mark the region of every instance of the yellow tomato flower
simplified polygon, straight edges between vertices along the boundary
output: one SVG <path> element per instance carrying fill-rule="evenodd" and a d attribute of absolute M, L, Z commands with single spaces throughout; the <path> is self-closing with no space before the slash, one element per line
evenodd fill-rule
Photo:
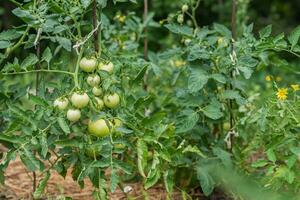
<path fill-rule="evenodd" d="M 115 20 L 116 18 L 119 22 L 124 23 L 126 18 L 126 17 L 127 16 L 118 14 L 115 16 Z"/>
<path fill-rule="evenodd" d="M 270 80 L 271 82 L 271 76 L 267 75 L 265 78 L 265 80 L 269 82 Z"/>
<path fill-rule="evenodd" d="M 288 89 L 286 88 L 279 88 L 276 94 L 278 99 L 280 100 L 284 100 L 287 99 Z"/>
<path fill-rule="evenodd" d="M 299 85 L 297 84 L 292 84 L 291 87 L 293 90 L 294 91 L 298 91 L 299 89 Z"/>
<path fill-rule="evenodd" d="M 182 60 L 175 60 L 174 64 L 175 64 L 176 67 L 180 67 L 186 64 L 186 62 Z"/>

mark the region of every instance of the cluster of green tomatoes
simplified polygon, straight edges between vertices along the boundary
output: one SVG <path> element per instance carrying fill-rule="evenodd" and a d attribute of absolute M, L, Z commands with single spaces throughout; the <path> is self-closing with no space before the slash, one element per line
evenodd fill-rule
<path fill-rule="evenodd" d="M 97 60 L 94 58 L 89 58 L 83 57 L 80 62 L 79 67 L 80 65 L 81 70 L 88 73 L 86 80 L 87 84 L 91 87 L 92 94 L 95 96 L 93 98 L 97 109 L 100 110 L 105 107 L 109 109 L 113 109 L 118 107 L 120 103 L 120 96 L 116 93 L 103 94 L 103 90 L 100 86 L 101 79 L 99 75 L 93 72 L 97 70 L 101 70 L 105 71 L 110 74 L 112 74 L 114 69 L 114 65 L 112 62 L 104 63 L 97 63 Z M 67 119 L 71 122 L 74 123 L 80 120 L 81 116 L 81 109 L 87 107 L 90 101 L 89 95 L 84 91 L 77 91 L 72 93 L 69 97 L 63 97 L 57 98 L 54 102 L 54 107 L 60 110 L 67 110 L 66 115 Z M 89 120 L 88 127 L 88 132 L 92 135 L 99 137 L 103 137 L 109 135 L 111 131 L 110 129 L 113 125 L 116 126 L 121 126 L 122 122 L 118 119 L 113 119 L 113 124 L 109 121 L 105 119 L 99 118 L 96 121 Z M 71 101 L 71 107 L 69 105 Z"/>

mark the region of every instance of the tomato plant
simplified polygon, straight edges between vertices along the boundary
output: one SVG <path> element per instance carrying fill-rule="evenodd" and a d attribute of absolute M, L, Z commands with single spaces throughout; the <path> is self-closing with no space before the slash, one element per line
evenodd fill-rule
<path fill-rule="evenodd" d="M 216 23 L 201 27 L 197 13 L 202 5 L 200 0 L 183 1 L 175 5 L 177 10 L 171 9 L 167 17 L 158 21 L 154 13 L 148 11 L 148 0 L 143 3 L 133 0 L 125 1 L 87 0 L 73 1 L 51 0 L 26 0 L 18 2 L 12 1 L 16 6 L 12 12 L 20 21 L 20 25 L 0 33 L 0 64 L 0 110 L 0 141 L 8 150 L 1 154 L 0 179 L 4 183 L 4 173 L 10 162 L 19 157 L 28 170 L 34 174 L 39 170 L 44 176 L 33 193 L 34 198 L 41 198 L 46 185 L 54 170 L 64 177 L 70 169 L 73 178 L 82 188 L 87 178 L 93 183 L 95 199 L 108 199 L 108 194 L 130 182 L 138 182 L 146 190 L 162 182 L 170 200 L 173 190 L 188 191 L 199 186 L 204 194 L 208 196 L 220 185 L 226 185 L 226 180 L 210 172 L 206 166 L 210 164 L 233 170 L 237 169 L 253 175 L 264 185 L 277 191 L 283 189 L 299 189 L 298 173 L 299 147 L 298 137 L 299 129 L 299 72 L 283 56 L 299 58 L 299 46 L 300 30 L 299 26 L 288 34 L 274 32 L 270 24 L 257 32 L 253 24 L 249 24 L 240 17 L 246 14 L 247 1 L 238 1 L 241 7 L 238 13 L 236 0 L 232 1 L 231 29 L 227 24 Z M 117 14 L 109 10 L 129 5 L 135 7 L 144 6 L 143 18 L 136 12 L 118 10 Z M 285 75 L 286 84 L 279 75 L 283 67 L 288 69 Z M 240 197 L 237 191 L 226 191 Z M 17 53 L 21 49 L 26 51 Z"/>

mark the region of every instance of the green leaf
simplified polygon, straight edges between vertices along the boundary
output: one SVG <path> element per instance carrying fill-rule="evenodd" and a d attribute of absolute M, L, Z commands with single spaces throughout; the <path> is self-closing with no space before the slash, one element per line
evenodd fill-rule
<path fill-rule="evenodd" d="M 261 39 L 266 38 L 270 36 L 272 32 L 272 25 L 269 25 L 265 27 L 259 31 L 259 34 Z"/>
<path fill-rule="evenodd" d="M 191 93 L 195 93 L 201 90 L 208 81 L 209 76 L 207 75 L 206 71 L 199 69 L 192 69 L 190 75 L 189 79 L 188 80 L 188 89 Z"/>
<path fill-rule="evenodd" d="M 241 105 L 244 103 L 245 103 L 245 99 L 241 96 L 239 92 L 235 90 L 226 90 L 221 94 L 221 98 L 226 99 L 235 99 L 238 104 Z"/>
<path fill-rule="evenodd" d="M 64 132 L 64 133 L 69 134 L 71 132 L 69 126 L 65 120 L 65 119 L 61 117 L 60 116 L 57 120 L 60 127 Z"/>
<path fill-rule="evenodd" d="M 31 124 L 34 131 L 35 130 L 37 129 L 37 122 L 35 120 L 28 116 L 28 114 L 24 112 L 24 111 L 17 107 L 12 105 L 8 105 L 10 111 L 15 114 L 15 115 L 20 117 L 20 119 L 24 120 Z"/>
<path fill-rule="evenodd" d="M 211 103 L 211 104 L 203 108 L 203 111 L 204 115 L 212 119 L 216 120 L 222 117 L 223 117 L 223 113 L 221 111 L 219 106 L 214 103 Z"/>
<path fill-rule="evenodd" d="M 37 56 L 36 55 L 31 53 L 30 55 L 29 53 L 29 56 L 25 58 L 21 64 L 21 68 L 23 69 L 27 69 L 28 67 L 33 66 L 39 61 Z"/>
<path fill-rule="evenodd" d="M 268 149 L 267 151 L 267 155 L 268 159 L 274 163 L 275 163 L 277 159 L 276 160 L 276 156 L 273 150 L 274 149 Z"/>
<path fill-rule="evenodd" d="M 144 186 L 146 190 L 153 186 L 157 183 L 160 178 L 161 174 L 160 175 L 160 170 L 158 168 L 154 168 L 156 169 L 151 170 L 151 172 L 148 176 L 144 184 Z"/>
<path fill-rule="evenodd" d="M 172 32 L 178 34 L 192 37 L 193 35 L 193 29 L 189 27 L 184 25 L 185 26 L 174 24 L 168 24 L 164 26 L 169 29 Z"/>
<path fill-rule="evenodd" d="M 268 161 L 264 160 L 258 160 L 251 164 L 252 167 L 257 168 L 263 167 L 269 164 Z"/>
<path fill-rule="evenodd" d="M 200 182 L 200 185 L 204 194 L 207 196 L 211 194 L 214 188 L 215 182 L 206 169 L 203 168 L 199 166 L 197 168 L 197 177 Z"/>
<path fill-rule="evenodd" d="M 22 34 L 18 32 L 14 29 L 9 29 L 11 30 L 7 30 L 0 33 L 0 40 L 7 40 L 5 41 L 9 40 L 13 40 L 19 38 Z"/>
<path fill-rule="evenodd" d="M 72 47 L 71 47 L 72 45 L 71 40 L 68 39 L 63 37 L 57 37 L 56 39 L 59 44 L 66 50 L 70 52 L 71 52 Z"/>
<path fill-rule="evenodd" d="M 1 133 L 0 136 L 0 141 L 3 141 L 13 143 L 19 144 L 23 142 L 23 140 L 18 136 L 12 136 L 6 135 L 3 133 Z"/>
<path fill-rule="evenodd" d="M 41 106 L 46 107 L 49 105 L 47 101 L 44 99 L 34 95 L 29 94 L 29 99 L 35 103 L 36 104 Z"/>
<path fill-rule="evenodd" d="M 101 6 L 99 7 L 105 8 L 107 5 L 107 0 L 97 0 L 97 3 Z"/>
<path fill-rule="evenodd" d="M 213 74 L 209 77 L 221 83 L 225 84 L 226 82 L 226 77 L 224 75 L 220 74 Z"/>
<path fill-rule="evenodd" d="M 45 158 L 47 154 L 48 150 L 48 144 L 47 140 L 46 135 L 43 134 L 40 139 L 41 150 L 41 154 L 43 158 Z"/>
<path fill-rule="evenodd" d="M 31 150 L 26 149 L 28 148 L 23 148 L 24 156 L 22 160 L 25 165 L 27 166 L 30 171 L 37 171 L 35 170 L 40 169 L 40 164 L 39 160 L 35 157 Z M 25 162 L 23 161 L 26 160 Z"/>
<path fill-rule="evenodd" d="M 148 150 L 147 145 L 143 140 L 139 139 L 138 138 L 136 147 L 137 149 L 137 160 L 138 168 L 139 172 L 142 177 L 146 178 L 146 176 L 144 170 L 145 164 L 146 166 L 147 158 Z"/>
<path fill-rule="evenodd" d="M 174 178 L 174 170 L 170 169 L 168 170 L 166 170 L 163 175 L 164 184 L 167 192 L 170 193 L 172 193 L 174 185 L 175 185 Z"/>
<path fill-rule="evenodd" d="M 298 26 L 292 31 L 288 37 L 288 41 L 290 42 L 292 50 L 294 47 L 295 47 L 299 40 L 300 34 L 300 25 Z"/>
<path fill-rule="evenodd" d="M 11 47 L 11 43 L 8 41 L 0 41 L 0 49 L 5 49 L 9 47 L 10 45 Z"/>
<path fill-rule="evenodd" d="M 208 157 L 206 156 L 201 152 L 197 146 L 188 145 L 182 152 L 183 153 L 189 152 L 194 153 L 195 153 L 200 156 L 204 158 Z"/>
<path fill-rule="evenodd" d="M 44 177 L 39 183 L 39 184 L 34 192 L 33 197 L 34 195 L 34 199 L 39 199 L 41 197 L 44 190 L 46 186 L 51 174 L 50 174 L 48 170 L 46 174 Z"/>
<path fill-rule="evenodd" d="M 48 46 L 44 51 L 42 55 L 42 61 L 46 61 L 49 65 L 51 59 L 52 59 L 53 56 L 50 48 Z"/>
<path fill-rule="evenodd" d="M 116 189 L 118 185 L 119 181 L 119 177 L 117 173 L 116 174 L 116 170 L 112 169 L 111 171 L 110 186 L 111 192 L 114 192 Z"/>
<path fill-rule="evenodd" d="M 215 22 L 213 26 L 215 30 L 223 36 L 224 36 L 229 39 L 231 38 L 231 31 L 225 26 L 221 24 L 216 23 Z"/>
<path fill-rule="evenodd" d="M 62 140 L 58 140 L 54 142 L 56 145 L 64 147 L 72 147 L 83 148 L 84 145 L 79 141 L 76 139 L 66 139 Z"/>
<path fill-rule="evenodd" d="M 218 147 L 214 147 L 216 148 L 213 148 L 213 153 L 221 160 L 225 167 L 229 168 L 233 167 L 232 166 L 231 154 Z"/>
<path fill-rule="evenodd" d="M 188 55 L 188 61 L 193 61 L 197 59 L 202 59 L 206 60 L 210 58 L 210 55 L 208 51 L 204 48 L 198 45 L 194 45 L 194 46 L 190 48 L 190 51 Z"/>
<path fill-rule="evenodd" d="M 148 65 L 147 65 L 143 67 L 138 73 L 136 77 L 132 80 L 131 84 L 138 84 L 142 82 L 140 81 L 142 81 L 144 76 L 147 71 Z"/>
<path fill-rule="evenodd" d="M 199 119 L 199 117 L 198 113 L 193 111 L 194 110 L 184 110 L 182 114 L 177 121 L 176 126 L 176 133 L 181 133 L 186 132 L 192 129 L 197 123 Z"/>

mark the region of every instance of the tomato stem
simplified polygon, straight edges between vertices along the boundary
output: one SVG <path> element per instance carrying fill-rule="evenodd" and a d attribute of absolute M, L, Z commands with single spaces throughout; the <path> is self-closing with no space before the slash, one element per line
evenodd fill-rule
<path fill-rule="evenodd" d="M 39 70 L 34 70 L 19 72 L 17 72 L 3 73 L 0 75 L 6 75 L 4 76 L 11 75 L 19 75 L 23 74 L 36 73 L 42 72 L 47 73 L 57 73 L 66 74 L 74 76 L 74 73 L 66 71 L 58 70 L 53 70 L 41 69 Z"/>
<path fill-rule="evenodd" d="M 74 79 L 75 87 L 78 88 L 79 88 L 78 74 L 79 70 L 80 61 L 82 57 L 83 53 L 83 49 L 82 47 L 78 56 L 75 70 L 74 75 Z"/>

